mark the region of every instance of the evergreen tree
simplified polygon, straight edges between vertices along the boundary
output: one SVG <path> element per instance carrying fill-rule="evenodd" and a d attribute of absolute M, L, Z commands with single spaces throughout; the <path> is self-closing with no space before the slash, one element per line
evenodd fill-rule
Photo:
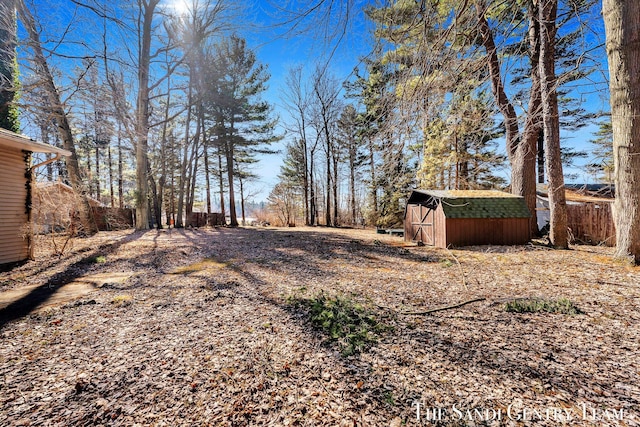
<path fill-rule="evenodd" d="M 364 180 L 369 188 L 369 201 L 366 216 L 367 223 L 375 224 L 379 217 L 378 185 L 377 156 L 380 150 L 380 144 L 393 111 L 392 103 L 393 95 L 391 89 L 391 84 L 393 77 L 389 67 L 381 62 L 379 57 L 373 60 L 367 60 L 367 76 L 361 76 L 356 69 L 356 82 L 347 85 L 347 91 L 350 97 L 358 98 L 364 106 L 364 111 L 360 112 L 357 117 L 359 130 L 358 137 L 362 139 L 366 158 L 364 162 L 368 168 L 368 173 Z"/>
<path fill-rule="evenodd" d="M 613 184 L 614 180 L 613 142 L 613 130 L 611 120 L 599 123 L 599 130 L 594 134 L 595 138 L 589 141 L 596 146 L 593 151 L 594 157 L 594 161 L 587 165 L 588 170 L 595 175 L 603 182 L 609 184 Z"/>
<path fill-rule="evenodd" d="M 271 106 L 259 98 L 266 89 L 266 83 L 269 78 L 266 66 L 258 63 L 254 52 L 247 48 L 245 40 L 236 36 L 224 39 L 215 46 L 216 55 L 207 80 L 207 96 L 203 101 L 209 115 L 216 124 L 214 131 L 226 161 L 230 226 L 239 226 L 235 204 L 235 176 L 234 159 L 239 152 L 249 156 L 254 154 L 272 152 L 266 147 L 278 139 L 274 134 L 275 122 L 270 118 Z"/>
<path fill-rule="evenodd" d="M 348 105 L 343 111 L 338 121 L 338 127 L 339 145 L 347 161 L 349 174 L 349 206 L 351 222 L 354 226 L 357 222 L 356 193 L 356 181 L 360 179 L 361 175 L 361 169 L 365 159 L 363 151 L 364 147 L 359 118 L 357 111 L 352 105 Z"/>
<path fill-rule="evenodd" d="M 285 148 L 286 152 L 283 160 L 283 164 L 280 168 L 280 181 L 285 182 L 289 185 L 299 189 L 300 191 L 304 191 L 306 169 L 305 171 L 304 144 L 301 139 L 297 139 L 292 142 L 287 144 Z"/>

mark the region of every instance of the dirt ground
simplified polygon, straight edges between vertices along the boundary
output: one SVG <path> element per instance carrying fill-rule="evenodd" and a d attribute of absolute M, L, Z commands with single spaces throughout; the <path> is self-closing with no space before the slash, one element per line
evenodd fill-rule
<path fill-rule="evenodd" d="M 59 258 L 50 254 L 45 239 L 36 260 L 0 274 L 0 425 L 74 426 L 79 425 L 171 426 L 220 425 L 328 425 L 351 426 L 453 425 L 591 425 L 640 426 L 640 269 L 614 259 L 610 248 L 578 246 L 567 252 L 536 246 L 501 247 L 487 246 L 447 250 L 405 245 L 402 239 L 364 230 L 313 228 L 222 228 L 218 229 L 102 232 L 91 238 L 74 240 L 72 250 Z M 375 342 L 348 356 L 340 344 L 312 323 L 308 306 L 292 302 L 319 298 L 351 300 L 384 327 L 374 334 Z M 506 312 L 503 304 L 517 298 L 569 299 L 582 314 Z M 456 308 L 424 314 L 427 310 L 480 298 L 484 299 Z"/>

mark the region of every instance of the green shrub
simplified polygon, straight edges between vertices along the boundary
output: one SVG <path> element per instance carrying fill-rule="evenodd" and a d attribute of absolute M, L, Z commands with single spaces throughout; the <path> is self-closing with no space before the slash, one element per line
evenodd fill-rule
<path fill-rule="evenodd" d="M 304 307 L 314 328 L 322 331 L 327 335 L 330 342 L 336 342 L 340 348 L 342 355 L 347 356 L 359 353 L 371 344 L 377 342 L 377 335 L 388 328 L 384 325 L 378 322 L 374 314 L 362 305 L 346 297 L 338 296 L 329 299 L 323 292 L 310 299 L 304 299 L 296 297 L 289 297 L 289 303 L 298 307 Z"/>
<path fill-rule="evenodd" d="M 524 298 L 522 299 L 515 299 L 504 304 L 504 308 L 506 312 L 527 313 L 535 313 L 539 312 L 558 313 L 573 315 L 584 313 L 569 300 L 565 298 L 561 298 L 557 300 L 547 300 L 540 298 Z"/>

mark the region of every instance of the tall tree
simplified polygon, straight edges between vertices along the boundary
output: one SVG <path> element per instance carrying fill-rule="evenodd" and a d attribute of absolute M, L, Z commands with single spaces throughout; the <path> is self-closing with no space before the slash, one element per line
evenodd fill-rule
<path fill-rule="evenodd" d="M 525 125 L 530 125 L 524 131 L 525 136 L 524 141 L 520 133 L 517 114 L 511 99 L 507 96 L 504 84 L 498 50 L 493 32 L 487 19 L 487 12 L 488 6 L 484 0 L 476 0 L 475 6 L 481 42 L 486 51 L 488 68 L 493 93 L 498 107 L 504 118 L 506 133 L 507 152 L 511 163 L 511 189 L 512 193 L 523 196 L 531 212 L 535 212 L 536 199 L 535 184 L 535 164 L 538 134 L 533 127 L 539 126 L 536 116 L 540 110 L 540 100 L 538 67 L 533 67 L 531 76 L 532 86 L 528 108 L 531 113 Z M 536 54 L 539 44 L 539 32 L 537 28 L 538 13 L 531 12 L 529 16 L 529 42 L 532 50 L 531 59 L 536 62 L 540 59 Z M 536 221 L 531 221 L 533 231 L 537 232 Z"/>
<path fill-rule="evenodd" d="M 299 136 L 298 142 L 300 145 L 300 166 L 302 167 L 301 176 L 304 199 L 304 211 L 305 225 L 311 225 L 313 221 L 315 209 L 315 198 L 313 194 L 313 176 L 311 173 L 312 166 L 310 163 L 316 148 L 308 143 L 309 107 L 310 102 L 308 91 L 303 82 L 303 67 L 299 66 L 290 69 L 286 77 L 286 88 L 283 94 L 283 100 L 293 119 L 295 124 L 291 130 Z"/>
<path fill-rule="evenodd" d="M 257 61 L 255 53 L 246 46 L 246 41 L 239 37 L 234 36 L 224 39 L 216 45 L 216 58 L 210 69 L 211 73 L 207 81 L 210 96 L 205 99 L 205 106 L 216 124 L 216 135 L 223 150 L 226 164 L 230 226 L 238 226 L 235 193 L 235 159 L 237 154 L 242 153 L 248 154 L 260 152 L 269 152 L 268 145 L 278 139 L 273 134 L 275 123 L 270 117 L 271 109 L 269 104 L 261 100 L 261 95 L 266 89 L 266 83 L 270 77 L 265 66 Z"/>
<path fill-rule="evenodd" d="M 557 0 L 540 0 L 538 4 L 540 33 L 539 72 L 541 84 L 541 98 L 544 133 L 546 145 L 546 159 L 548 174 L 548 188 L 550 212 L 550 233 L 549 237 L 552 245 L 558 248 L 568 248 L 568 240 L 567 217 L 564 181 L 560 143 L 560 135 L 557 90 L 557 81 L 555 71 L 555 49 L 557 6 Z"/>
<path fill-rule="evenodd" d="M 29 46 L 33 52 L 32 60 L 36 74 L 41 82 L 43 90 L 47 97 L 48 104 L 44 107 L 56 123 L 64 149 L 70 151 L 71 155 L 65 158 L 66 168 L 71 185 L 75 192 L 81 196 L 82 203 L 79 207 L 80 217 L 85 233 L 94 234 L 97 229 L 87 197 L 86 188 L 83 184 L 80 172 L 74 139 L 69 120 L 45 55 L 33 15 L 23 2 L 19 0 L 18 7 L 19 16 L 28 34 L 29 40 Z"/>
<path fill-rule="evenodd" d="M 362 151 L 363 145 L 359 127 L 358 113 L 353 105 L 347 105 L 341 114 L 338 123 L 339 139 L 340 145 L 345 155 L 347 161 L 349 177 L 349 208 L 352 226 L 357 223 L 356 188 L 356 180 L 360 175 L 360 171 L 363 161 L 363 155 Z"/>
<path fill-rule="evenodd" d="M 139 17 L 137 30 L 139 37 L 138 41 L 139 45 L 137 63 L 137 85 L 138 91 L 136 99 L 135 116 L 135 129 L 136 141 L 135 146 L 136 168 L 136 229 L 143 230 L 148 229 L 150 216 L 149 207 L 149 164 L 148 155 L 149 109 L 151 88 L 149 87 L 150 77 L 152 29 L 153 22 L 156 14 L 156 9 L 161 0 L 138 0 L 137 4 Z"/>
<path fill-rule="evenodd" d="M 132 68 L 135 72 L 133 87 L 136 95 L 135 105 L 132 112 L 125 97 L 116 109 L 134 145 L 136 161 L 136 204 L 138 209 L 136 217 L 136 227 L 140 229 L 149 228 L 150 210 L 149 186 L 152 178 L 149 160 L 149 133 L 151 128 L 161 125 L 166 118 L 162 117 L 157 122 L 151 119 L 155 100 L 167 96 L 161 93 L 163 83 L 186 63 L 192 67 L 204 41 L 228 26 L 231 21 L 226 19 L 229 9 L 225 0 L 187 0 L 181 3 L 184 7 L 176 8 L 174 4 L 153 0 L 137 0 L 132 12 L 132 25 L 127 25 L 112 17 L 118 24 L 117 34 L 124 38 L 124 46 L 133 38 L 135 48 L 125 49 L 121 56 L 107 51 L 107 47 L 115 35 L 105 36 L 104 53 L 107 78 L 114 94 L 118 91 L 117 72 L 128 69 L 121 65 L 135 59 Z M 194 146 L 187 135 L 185 147 L 192 148 L 191 153 L 183 154 L 183 160 L 187 157 L 186 166 L 187 172 L 180 182 L 180 194 L 182 202 L 193 194 L 193 188 L 189 186 L 196 177 L 197 149 L 198 141 L 194 139 Z M 186 129 L 195 126 L 197 136 L 200 128 L 195 113 L 185 124 Z M 182 209 L 177 210 L 177 226 L 182 220 Z M 191 112 L 192 98 L 182 111 Z M 101 8 L 89 8 L 96 13 Z M 154 195 L 154 205 L 158 204 Z"/>
<path fill-rule="evenodd" d="M 606 35 L 606 46 L 610 78 L 610 99 L 613 133 L 613 151 L 615 170 L 615 184 L 616 188 L 615 215 L 617 247 L 617 256 L 631 255 L 636 264 L 640 264 L 640 3 L 636 1 L 618 0 L 603 0 L 603 12 Z"/>
<path fill-rule="evenodd" d="M 336 145 L 335 126 L 341 107 L 339 97 L 340 88 L 336 79 L 328 75 L 326 70 L 318 66 L 313 77 L 313 91 L 315 95 L 313 100 L 314 120 L 316 131 L 321 141 L 323 140 L 325 156 L 325 190 L 326 194 L 325 203 L 325 225 L 330 226 L 336 225 L 337 217 L 337 182 L 336 158 L 337 154 Z"/>
<path fill-rule="evenodd" d="M 391 73 L 379 59 L 367 62 L 368 77 L 359 76 L 356 69 L 356 82 L 347 86 L 347 90 L 353 94 L 349 96 L 358 97 L 364 106 L 364 110 L 359 115 L 358 119 L 360 131 L 359 135 L 363 140 L 367 150 L 368 175 L 367 180 L 369 189 L 368 196 L 368 205 L 366 219 L 369 224 L 376 224 L 379 215 L 377 159 L 378 143 L 384 132 L 385 124 L 390 116 L 393 108 L 388 100 L 392 97 L 389 86 L 392 79 Z"/>
<path fill-rule="evenodd" d="M 14 132 L 18 132 L 20 127 L 18 116 L 18 110 L 14 102 L 16 97 L 19 84 L 18 75 L 18 64 L 16 56 L 17 35 L 16 0 L 5 0 L 0 5 L 0 127 Z"/>

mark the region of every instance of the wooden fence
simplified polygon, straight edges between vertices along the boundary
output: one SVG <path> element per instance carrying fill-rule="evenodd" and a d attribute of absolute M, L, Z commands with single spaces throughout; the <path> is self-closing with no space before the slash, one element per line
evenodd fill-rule
<path fill-rule="evenodd" d="M 194 212 L 189 215 L 187 222 L 187 227 L 202 227 L 206 225 L 215 226 L 221 226 L 226 224 L 225 217 L 220 213 L 213 213 L 209 214 L 201 212 Z"/>
<path fill-rule="evenodd" d="M 615 229 L 612 208 L 613 203 L 609 202 L 588 202 L 590 203 L 572 204 L 567 204 L 568 227 L 570 228 L 575 240 L 586 243 L 595 244 L 603 244 L 607 246 L 616 246 Z"/>
<path fill-rule="evenodd" d="M 95 221 L 99 230 L 103 231 L 125 229 L 133 227 L 134 223 L 134 216 L 133 209 L 125 208 L 116 208 L 97 206 L 92 206 Z"/>

